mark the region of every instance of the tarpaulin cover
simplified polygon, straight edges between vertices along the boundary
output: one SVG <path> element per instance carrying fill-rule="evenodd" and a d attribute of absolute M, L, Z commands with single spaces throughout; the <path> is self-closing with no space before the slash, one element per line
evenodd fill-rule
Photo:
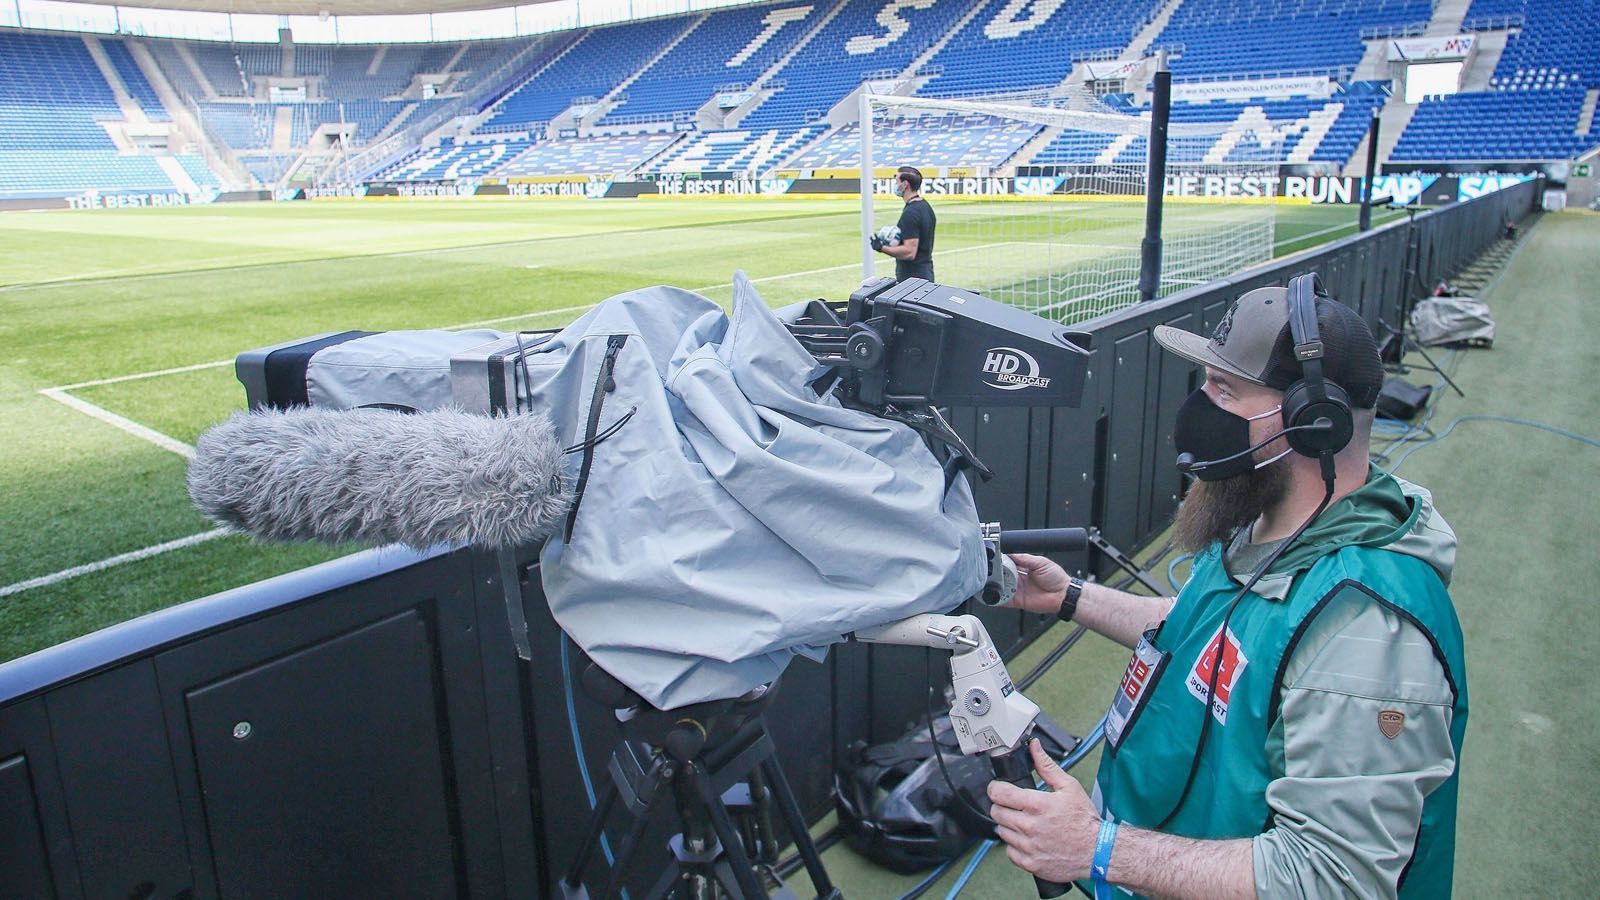
<path fill-rule="evenodd" d="M 848 631 L 920 613 L 946 611 L 982 588 L 986 567 L 976 510 L 964 477 L 946 492 L 940 464 L 913 429 L 818 395 L 812 383 L 823 371 L 738 272 L 731 316 L 709 299 L 681 289 L 656 286 L 611 297 L 526 357 L 523 407 L 549 411 L 564 447 L 616 430 L 592 448 L 586 478 L 582 450 L 569 456 L 569 473 L 583 488 L 572 522 L 546 542 L 540 562 L 544 587 L 556 621 L 594 661 L 660 709 L 735 696 L 775 679 L 796 654 L 818 659 Z"/>
<path fill-rule="evenodd" d="M 1495 324 L 1489 306 L 1476 298 L 1455 296 L 1437 296 L 1425 298 L 1417 303 L 1411 314 L 1411 323 L 1418 342 L 1424 346 L 1439 346 L 1461 342 L 1472 346 L 1491 347 L 1495 336 Z"/>

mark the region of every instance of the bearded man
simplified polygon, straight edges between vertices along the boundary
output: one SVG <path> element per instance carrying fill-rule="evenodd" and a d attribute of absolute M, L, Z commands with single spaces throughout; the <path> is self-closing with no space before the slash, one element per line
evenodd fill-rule
<path fill-rule="evenodd" d="M 1433 508 L 1429 493 L 1369 464 L 1368 447 L 1383 371 L 1372 333 L 1356 312 L 1328 297 L 1315 298 L 1320 375 L 1301 361 L 1312 344 L 1294 333 L 1286 288 L 1253 289 L 1238 299 L 1209 339 L 1163 326 L 1154 335 L 1166 350 L 1205 367 L 1205 381 L 1179 412 L 1173 441 L 1196 478 L 1173 524 L 1176 542 L 1195 554 L 1190 578 L 1176 598 L 1138 596 L 1079 581 L 1042 556 L 1013 556 L 1024 576 L 1014 606 L 1074 621 L 1135 650 L 1106 719 L 1106 742 L 1092 798 L 1034 745 L 1034 762 L 1052 792 L 1028 791 L 996 780 L 989 789 L 997 831 L 1014 863 L 1050 882 L 1075 881 L 1099 898 L 1133 894 L 1180 898 L 1331 897 L 1448 897 L 1451 891 L 1459 753 L 1468 713 L 1461 631 L 1446 589 L 1455 555 L 1455 534 Z M 1285 400 L 1313 379 L 1348 396 L 1350 440 L 1325 460 L 1287 442 Z"/>

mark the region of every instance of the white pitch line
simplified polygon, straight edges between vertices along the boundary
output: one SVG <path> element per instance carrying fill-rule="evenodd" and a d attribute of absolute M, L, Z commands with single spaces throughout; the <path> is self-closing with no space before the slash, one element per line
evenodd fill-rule
<path fill-rule="evenodd" d="M 195 452 L 193 447 L 138 423 L 93 404 L 72 396 L 61 389 L 44 389 L 39 393 L 75 410 L 188 459 L 193 459 Z"/>
<path fill-rule="evenodd" d="M 578 306 L 531 312 L 468 323 L 448 327 L 444 330 L 468 328 L 557 314 L 588 311 L 598 305 L 597 302 Z"/>
<path fill-rule="evenodd" d="M 45 389 L 45 391 L 67 391 L 168 375 L 221 367 L 234 364 L 234 360 L 215 361 L 167 369 L 82 382 Z"/>
<path fill-rule="evenodd" d="M 78 566 L 47 575 L 0 587 L 0 599 L 35 588 L 44 587 L 75 578 L 198 544 L 235 533 L 232 529 L 221 527 L 213 530 L 118 555 L 92 563 Z"/>

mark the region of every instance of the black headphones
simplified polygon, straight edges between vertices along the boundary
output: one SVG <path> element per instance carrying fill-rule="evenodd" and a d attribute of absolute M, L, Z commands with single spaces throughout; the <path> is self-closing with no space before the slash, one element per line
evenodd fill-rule
<path fill-rule="evenodd" d="M 1323 347 L 1317 322 L 1316 301 L 1318 297 L 1328 297 L 1314 271 L 1291 278 L 1287 289 L 1288 317 L 1294 353 L 1302 368 L 1302 377 L 1285 390 L 1282 405 L 1282 416 L 1285 427 L 1303 429 L 1288 432 L 1284 437 L 1292 449 L 1305 456 L 1322 458 L 1325 478 L 1332 479 L 1332 457 L 1349 445 L 1354 431 L 1350 400 L 1346 389 L 1322 376 Z M 1329 423 L 1318 428 L 1319 420 Z"/>

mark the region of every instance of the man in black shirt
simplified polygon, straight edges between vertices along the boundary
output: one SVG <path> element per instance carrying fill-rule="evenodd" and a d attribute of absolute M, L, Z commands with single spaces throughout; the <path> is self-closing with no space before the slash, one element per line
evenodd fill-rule
<path fill-rule="evenodd" d="M 922 175 L 918 169 L 904 165 L 897 170 L 896 182 L 899 193 L 906 203 L 897 224 L 901 241 L 896 244 L 886 243 L 875 235 L 871 243 L 874 249 L 896 259 L 896 281 L 902 281 L 914 277 L 934 281 L 932 257 L 936 220 L 932 207 L 921 195 Z"/>

